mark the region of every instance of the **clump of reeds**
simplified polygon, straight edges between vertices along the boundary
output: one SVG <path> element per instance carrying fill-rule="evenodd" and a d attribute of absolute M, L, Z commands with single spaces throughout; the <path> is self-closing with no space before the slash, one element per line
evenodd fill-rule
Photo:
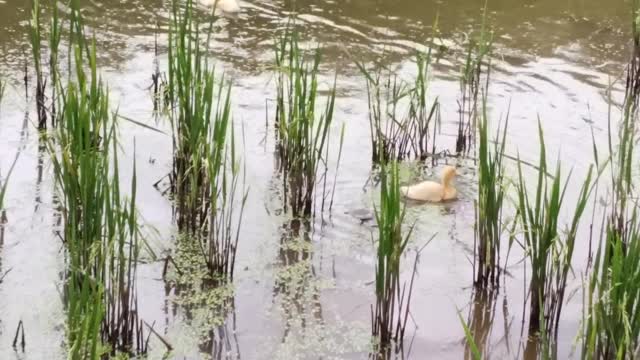
<path fill-rule="evenodd" d="M 459 115 L 456 143 L 456 155 L 467 155 L 470 151 L 475 143 L 474 136 L 478 117 L 481 116 L 480 112 L 481 92 L 488 93 L 487 87 L 489 85 L 491 54 L 493 39 L 492 33 L 487 28 L 487 4 L 485 1 L 482 24 L 480 31 L 476 37 L 471 36 L 467 49 L 467 54 L 461 70 L 460 86 Z M 483 83 L 482 74 L 486 72 L 486 78 Z"/>
<path fill-rule="evenodd" d="M 403 235 L 403 225 L 406 209 L 401 200 L 401 195 L 399 187 L 399 179 L 397 163 L 393 162 L 382 170 L 381 175 L 380 201 L 379 208 L 374 209 L 378 228 L 377 258 L 375 284 L 376 302 L 371 314 L 372 333 L 376 341 L 375 353 L 383 357 L 391 352 L 394 344 L 396 352 L 401 350 L 407 322 L 409 314 L 415 269 L 409 284 L 401 282 L 401 260 L 406 249 L 412 230 Z"/>
<path fill-rule="evenodd" d="M 122 353 L 138 355 L 146 352 L 146 342 L 143 338 L 142 323 L 138 318 L 135 278 L 138 253 L 138 224 L 135 205 L 136 191 L 135 169 L 128 201 L 123 200 L 119 180 L 115 118 L 109 107 L 108 89 L 104 86 L 97 73 L 95 39 L 89 44 L 85 42 L 80 19 L 80 6 L 75 0 L 72 5 L 70 53 L 74 54 L 75 78 L 64 85 L 58 82 L 60 119 L 54 140 L 49 142 L 56 181 L 62 201 L 61 211 L 64 225 L 63 239 L 68 253 L 64 296 L 67 318 L 69 359 L 97 358 Z"/>
<path fill-rule="evenodd" d="M 414 158 L 424 160 L 431 154 L 435 153 L 435 131 L 439 118 L 439 103 L 437 99 L 430 103 L 428 96 L 430 71 L 432 59 L 432 49 L 430 48 L 425 52 L 417 52 L 416 57 L 417 70 L 412 83 L 401 80 L 392 71 L 380 65 L 369 71 L 363 63 L 355 62 L 365 77 L 367 85 L 368 104 L 372 154 L 372 161 L 376 164 L 383 164 L 389 161 L 399 161 Z M 433 135 L 429 136 L 432 129 Z"/>
<path fill-rule="evenodd" d="M 591 276 L 586 289 L 586 297 L 585 312 L 583 322 L 582 359 L 629 359 L 637 357 L 640 344 L 640 273 L 640 224 L 638 220 L 637 203 L 633 203 L 633 207 L 624 226 L 624 233 L 619 233 L 614 224 L 607 223 L 602 231 L 599 248 L 594 259 L 594 272 Z"/>
<path fill-rule="evenodd" d="M 474 260 L 474 283 L 477 289 L 485 289 L 489 287 L 498 288 L 500 281 L 500 261 L 501 239 L 503 232 L 503 221 L 502 217 L 503 205 L 507 191 L 507 183 L 505 179 L 504 158 L 509 114 L 507 114 L 504 127 L 501 135 L 499 127 L 493 140 L 494 146 L 490 150 L 489 128 L 486 101 L 486 97 L 483 99 L 482 114 L 478 123 L 479 146 L 478 151 L 478 198 L 476 204 L 476 218 L 474 230 L 475 255 Z"/>
<path fill-rule="evenodd" d="M 517 203 L 517 216 L 522 229 L 523 244 L 529 261 L 531 270 L 529 292 L 529 335 L 533 338 L 541 335 L 544 343 L 555 340 L 565 295 L 567 279 L 571 266 L 579 222 L 583 214 L 592 188 L 592 167 L 590 167 L 581 188 L 569 226 L 563 234 L 560 223 L 560 215 L 564 205 L 565 193 L 570 181 L 571 174 L 563 181 L 560 161 L 558 161 L 554 174 L 549 176 L 544 139 L 541 126 L 539 123 L 539 135 L 540 149 L 537 179 L 534 196 L 530 196 L 520 162 L 518 162 Z"/>
<path fill-rule="evenodd" d="M 315 194 L 320 164 L 327 161 L 329 134 L 334 115 L 335 99 L 335 80 L 329 91 L 324 109 L 318 117 L 318 73 L 322 56 L 319 47 L 309 53 L 299 47 L 299 35 L 293 23 L 288 25 L 283 34 L 277 38 L 275 46 L 276 86 L 277 90 L 275 123 L 277 135 L 277 153 L 280 170 L 284 176 L 285 204 L 289 203 L 293 217 L 307 217 L 312 215 Z"/>
<path fill-rule="evenodd" d="M 39 0 L 33 0 L 31 15 L 29 23 L 29 36 L 34 64 L 34 68 L 36 77 L 36 91 L 35 95 L 38 118 L 38 130 L 46 129 L 47 125 L 47 112 L 45 101 L 45 95 L 46 81 L 43 74 L 42 63 L 42 33 L 41 35 L 42 29 L 40 17 L 40 9 Z"/>
<path fill-rule="evenodd" d="M 191 1 L 187 1 L 183 12 L 179 7 L 178 2 L 174 1 L 169 36 L 169 67 L 168 94 L 171 107 L 169 117 L 172 125 L 173 143 L 173 169 L 171 175 L 171 190 L 175 202 L 177 223 L 180 230 L 201 242 L 205 259 L 211 273 L 221 277 L 225 281 L 233 278 L 233 271 L 240 227 L 247 196 L 240 174 L 241 170 L 235 142 L 231 111 L 231 86 L 227 84 L 224 78 L 217 79 L 213 68 L 209 66 L 206 56 L 200 45 L 201 38 L 197 23 L 193 16 Z"/>
<path fill-rule="evenodd" d="M 638 210 L 638 203 L 632 182 L 633 160 L 637 138 L 637 123 L 638 101 L 640 94 L 640 32 L 638 28 L 638 2 L 633 0 L 633 47 L 631 59 L 627 69 L 626 90 L 622 110 L 622 117 L 618 132 L 618 143 L 614 149 L 611 128 L 611 114 L 609 118 L 609 151 L 611 155 L 611 202 L 609 212 L 604 214 L 599 246 L 595 257 L 593 271 L 588 282 L 582 333 L 582 359 L 629 359 L 638 357 L 640 346 L 640 225 Z"/>

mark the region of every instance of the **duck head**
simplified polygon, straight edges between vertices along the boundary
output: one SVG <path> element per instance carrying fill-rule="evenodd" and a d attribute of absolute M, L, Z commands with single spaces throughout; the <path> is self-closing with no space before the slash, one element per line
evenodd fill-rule
<path fill-rule="evenodd" d="M 457 174 L 456 168 L 453 166 L 445 166 L 442 171 L 441 178 L 442 183 L 445 187 L 449 187 Z"/>

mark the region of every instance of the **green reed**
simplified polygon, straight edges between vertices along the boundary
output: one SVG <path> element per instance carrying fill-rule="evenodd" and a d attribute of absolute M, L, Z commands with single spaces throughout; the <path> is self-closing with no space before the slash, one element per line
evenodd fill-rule
<path fill-rule="evenodd" d="M 640 332 L 640 225 L 637 196 L 632 181 L 634 165 L 633 158 L 638 137 L 636 124 L 638 116 L 638 100 L 640 96 L 640 33 L 638 29 L 638 1 L 633 1 L 633 47 L 631 59 L 627 67 L 626 89 L 622 110 L 622 116 L 617 135 L 618 142 L 614 149 L 613 140 L 614 136 L 611 126 L 611 107 L 609 113 L 609 151 L 612 157 L 611 172 L 611 200 L 609 212 L 604 214 L 599 246 L 596 254 L 585 297 L 582 334 L 582 359 L 631 359 L 638 356 Z"/>
<path fill-rule="evenodd" d="M 488 91 L 490 72 L 491 53 L 493 44 L 493 34 L 488 27 L 487 21 L 488 1 L 485 1 L 482 17 L 482 22 L 480 30 L 478 34 L 470 37 L 470 40 L 467 46 L 467 52 L 464 63 L 461 69 L 460 85 L 459 116 L 456 143 L 456 154 L 461 155 L 467 155 L 475 144 L 474 134 L 478 117 L 483 115 L 479 113 L 479 102 L 482 90 L 486 96 Z M 486 77 L 483 88 L 482 74 L 486 72 Z"/>
<path fill-rule="evenodd" d="M 380 354 L 389 353 L 392 349 L 392 344 L 396 344 L 396 350 L 401 349 L 410 308 L 410 304 L 415 273 L 415 266 L 409 285 L 401 282 L 401 260 L 404 254 L 413 229 L 409 230 L 404 237 L 402 227 L 406 212 L 399 187 L 399 178 L 397 162 L 393 162 L 381 171 L 380 206 L 374 210 L 378 227 L 378 235 L 376 273 L 375 282 L 376 303 L 371 315 L 372 333 L 377 341 L 376 352 Z"/>
<path fill-rule="evenodd" d="M 201 242 L 204 257 L 211 274 L 219 275 L 223 280 L 232 279 L 239 233 L 247 192 L 241 179 L 241 169 L 235 143 L 231 110 L 231 84 L 226 85 L 224 77 L 217 79 L 213 68 L 209 66 L 205 53 L 200 46 L 201 36 L 193 12 L 191 0 L 187 2 L 183 11 L 175 1 L 173 5 L 169 36 L 169 69 L 168 92 L 172 107 L 169 111 L 173 137 L 173 164 L 171 189 L 176 206 L 176 216 L 179 229 Z"/>
<path fill-rule="evenodd" d="M 567 279 L 570 270 L 579 224 L 592 189 L 592 167 L 590 167 L 586 177 L 582 184 L 568 229 L 561 231 L 560 216 L 564 203 L 566 190 L 570 182 L 571 174 L 563 182 L 561 166 L 559 160 L 552 178 L 547 173 L 548 168 L 546 156 L 546 149 L 541 125 L 539 124 L 539 137 L 540 149 L 537 179 L 535 193 L 530 198 L 520 162 L 518 162 L 517 203 L 517 214 L 522 230 L 523 244 L 531 267 L 531 277 L 529 289 L 529 334 L 533 337 L 542 334 L 542 340 L 555 339 L 565 295 Z"/>
<path fill-rule="evenodd" d="M 624 226 L 624 233 L 619 233 L 615 225 L 609 222 L 602 231 L 599 248 L 594 259 L 594 270 L 588 283 L 584 316 L 582 334 L 582 359 L 631 359 L 637 357 L 637 350 L 640 345 L 640 270 L 640 225 L 637 209 L 638 204 L 634 203 L 633 209 L 630 213 L 627 222 Z"/>
<path fill-rule="evenodd" d="M 70 4 L 74 15 L 71 19 L 72 39 L 70 52 L 73 56 L 75 77 L 66 84 L 58 83 L 60 121 L 53 138 L 49 143 L 56 182 L 59 192 L 64 229 L 62 238 L 67 249 L 64 296 L 67 319 L 69 359 L 96 359 L 119 353 L 140 354 L 146 352 L 141 323 L 138 319 L 135 279 L 138 254 L 138 224 L 135 204 L 136 192 L 135 164 L 129 200 L 123 200 L 119 178 L 115 116 L 109 108 L 109 95 L 97 72 L 95 39 L 87 45 L 79 21 L 79 3 L 75 1 Z"/>
<path fill-rule="evenodd" d="M 56 0 L 52 2 L 52 12 L 49 33 L 49 40 L 48 44 L 49 48 L 49 62 L 51 85 L 51 122 L 52 126 L 56 126 L 56 85 L 58 82 L 59 71 L 58 66 L 59 52 L 62 30 L 62 24 L 60 20 L 58 5 L 58 1 Z"/>
<path fill-rule="evenodd" d="M 19 155 L 17 155 L 13 163 L 4 179 L 2 179 L 2 175 L 0 171 L 0 244 L 4 243 L 3 242 L 4 236 L 4 231 L 3 227 L 5 223 L 6 219 L 6 214 L 4 208 L 4 203 L 7 190 L 8 186 L 9 179 Z M 6 87 L 6 82 L 0 78 L 0 108 L 1 110 L 1 105 L 4 95 Z"/>
<path fill-rule="evenodd" d="M 328 162 L 328 139 L 334 114 L 335 100 L 335 78 L 322 112 L 317 116 L 318 74 L 322 56 L 319 47 L 309 53 L 299 47 L 299 35 L 294 28 L 296 24 L 289 24 L 282 35 L 276 39 L 275 52 L 277 103 L 275 120 L 277 137 L 277 151 L 280 170 L 284 176 L 285 204 L 289 203 L 293 217 L 309 217 L 313 214 L 314 195 L 319 174 L 319 164 Z M 322 176 L 327 175 L 326 170 Z"/>
<path fill-rule="evenodd" d="M 38 129 L 46 129 L 47 124 L 47 111 L 45 103 L 45 90 L 46 82 L 43 74 L 42 63 L 42 29 L 40 15 L 41 12 L 40 7 L 39 0 L 33 0 L 31 15 L 29 22 L 29 36 L 34 64 L 34 68 L 36 76 L 36 92 L 35 97 L 38 116 Z"/>
<path fill-rule="evenodd" d="M 5 80 L 0 79 L 0 104 L 4 97 L 6 90 L 6 86 L 7 84 Z"/>
<path fill-rule="evenodd" d="M 494 146 L 491 150 L 488 126 L 487 100 L 484 96 L 482 107 L 482 112 L 478 126 L 479 147 L 478 152 L 478 197 L 476 203 L 476 208 L 474 234 L 475 251 L 474 264 L 474 285 L 481 290 L 490 287 L 498 288 L 500 281 L 500 260 L 501 240 L 503 233 L 503 205 L 508 190 L 505 178 L 504 159 L 509 113 L 507 113 L 504 127 L 501 135 L 499 127 L 493 140 Z"/>
<path fill-rule="evenodd" d="M 422 160 L 426 159 L 430 154 L 435 153 L 435 130 L 439 120 L 439 103 L 437 99 L 430 103 L 428 96 L 431 68 L 433 59 L 431 46 L 426 52 L 417 52 L 415 58 L 417 70 L 412 83 L 400 80 L 396 74 L 380 65 L 372 69 L 367 69 L 366 65 L 356 61 L 356 64 L 366 79 L 367 89 L 372 155 L 372 161 L 377 164 L 395 160 L 399 161 L 414 158 Z M 433 126 L 433 135 L 430 139 L 430 131 Z M 431 149 L 428 148 L 431 140 Z"/>
<path fill-rule="evenodd" d="M 3 214 L 5 197 L 7 192 L 8 184 L 10 177 L 14 167 L 17 160 L 17 158 L 16 157 L 16 161 L 14 161 L 9 170 L 4 178 L 4 180 L 1 175 L 0 173 L 0 226 L 2 226 L 2 219 L 4 218 Z"/>
<path fill-rule="evenodd" d="M 465 358 L 476 360 L 482 360 L 482 353 L 475 340 L 474 334 L 468 325 L 463 318 L 460 312 L 458 310 L 458 317 L 461 324 L 463 328 L 465 336 L 465 342 L 466 346 L 465 351 Z"/>

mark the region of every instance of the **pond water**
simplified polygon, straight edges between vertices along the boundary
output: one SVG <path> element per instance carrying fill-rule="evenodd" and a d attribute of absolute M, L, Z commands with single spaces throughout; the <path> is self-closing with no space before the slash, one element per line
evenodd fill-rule
<path fill-rule="evenodd" d="M 370 332 L 370 307 L 374 300 L 374 223 L 359 218 L 372 212 L 378 188 L 372 184 L 366 83 L 353 61 L 380 61 L 408 79 L 414 70 L 413 54 L 427 42 L 437 15 L 441 39 L 441 57 L 434 69 L 431 95 L 441 99 L 443 125 L 436 145 L 439 150 L 453 149 L 458 116 L 459 78 L 465 35 L 480 25 L 483 0 L 391 0 L 293 1 L 241 1 L 242 11 L 236 16 L 219 19 L 211 46 L 217 67 L 233 80 L 233 111 L 236 129 L 243 132 L 247 183 L 250 190 L 245 222 L 241 231 L 235 279 L 235 309 L 224 325 L 206 328 L 175 303 L 176 295 L 162 280 L 163 257 L 174 248 L 175 231 L 171 202 L 152 186 L 171 170 L 171 138 L 125 121 L 121 122 L 122 165 L 137 160 L 139 210 L 157 259 L 147 254 L 137 276 L 141 317 L 176 348 L 169 358 L 207 358 L 280 359 L 358 359 L 367 357 Z M 614 104 L 619 97 L 620 80 L 628 54 L 630 6 L 626 1 L 490 0 L 488 18 L 495 30 L 495 47 L 489 100 L 492 120 L 496 122 L 510 109 L 508 152 L 535 163 L 538 155 L 537 118 L 543 123 L 548 149 L 580 178 L 592 161 L 591 133 L 599 144 L 606 144 L 608 111 L 607 89 L 614 88 Z M 54 216 L 52 170 L 48 155 L 38 143 L 32 99 L 25 101 L 23 78 L 24 63 L 31 63 L 27 30 L 30 4 L 15 0 L 0 0 L 0 76 L 10 82 L 0 108 L 0 168 L 4 176 L 18 151 L 20 155 L 6 197 L 7 222 L 0 254 L 0 274 L 6 274 L 0 284 L 0 359 L 65 359 L 65 320 L 62 302 L 63 244 L 54 232 L 60 226 Z M 419 257 L 405 357 L 415 359 L 458 359 L 466 357 L 464 332 L 457 313 L 468 319 L 472 313 L 488 315 L 474 329 L 487 339 L 489 359 L 522 358 L 522 318 L 525 282 L 521 250 L 511 255 L 507 285 L 494 300 L 486 304 L 487 312 L 473 300 L 472 275 L 475 168 L 472 161 L 458 162 L 460 200 L 442 205 L 410 205 L 407 221 L 417 223 L 404 266 L 409 275 L 414 253 L 436 235 Z M 322 87 L 328 87 L 337 70 L 337 111 L 332 136 L 336 145 L 342 124 L 346 124 L 343 156 L 335 187 L 335 201 L 331 214 L 316 220 L 301 247 L 283 245 L 282 236 L 288 217 L 282 213 L 279 175 L 274 160 L 273 120 L 264 114 L 276 92 L 272 74 L 274 36 L 286 26 L 286 15 L 294 8 L 308 43 L 319 44 L 324 53 Z M 170 2 L 157 0 L 83 1 L 84 14 L 97 42 L 100 69 L 111 91 L 111 102 L 121 115 L 169 132 L 168 122 L 154 118 L 150 88 L 155 58 L 155 35 L 158 28 L 160 70 L 166 69 L 166 36 Z M 583 265 L 588 255 L 588 236 L 582 236 L 577 244 L 573 276 L 569 281 L 570 296 L 560 324 L 558 359 L 575 356 L 573 347 L 582 314 L 581 286 Z M 436 177 L 444 161 L 434 167 L 403 166 L 403 182 Z M 25 322 L 26 351 L 15 351 L 11 346 L 19 320 Z M 161 342 L 152 336 L 150 358 L 162 358 L 165 349 Z M 123 182 L 131 179 L 130 166 L 123 170 Z M 570 187 L 569 204 L 579 189 L 577 185 Z M 511 163 L 508 176 L 516 176 Z"/>

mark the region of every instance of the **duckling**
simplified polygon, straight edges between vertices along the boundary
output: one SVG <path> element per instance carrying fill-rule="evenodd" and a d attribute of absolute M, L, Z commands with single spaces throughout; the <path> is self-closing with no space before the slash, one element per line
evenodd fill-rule
<path fill-rule="evenodd" d="M 240 6 L 236 0 L 198 0 L 200 4 L 210 7 L 215 5 L 217 10 L 227 13 L 236 13 L 240 11 Z"/>
<path fill-rule="evenodd" d="M 430 202 L 439 202 L 456 199 L 457 192 L 452 183 L 456 175 L 457 175 L 456 168 L 452 166 L 447 166 L 442 170 L 441 179 L 441 183 L 430 181 L 426 181 L 410 186 L 404 186 L 400 188 L 402 195 L 409 199 Z"/>

